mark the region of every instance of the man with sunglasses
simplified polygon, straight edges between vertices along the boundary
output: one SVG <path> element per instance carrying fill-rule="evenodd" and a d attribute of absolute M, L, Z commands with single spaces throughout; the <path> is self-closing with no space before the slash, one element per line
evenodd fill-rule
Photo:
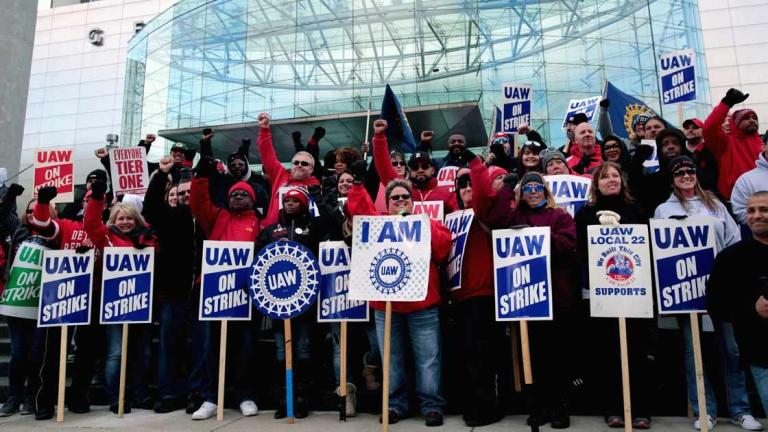
<path fill-rule="evenodd" d="M 285 169 L 278 159 L 273 145 L 270 127 L 270 115 L 266 113 L 260 113 L 257 118 L 259 123 L 260 129 L 257 142 L 262 161 L 263 170 L 269 180 L 271 188 L 271 195 L 268 212 L 262 222 L 264 227 L 278 222 L 280 202 L 280 189 L 285 186 L 310 188 L 308 187 L 320 184 L 319 180 L 312 175 L 316 161 L 311 154 L 305 151 L 297 152 L 292 158 L 290 171 Z"/>

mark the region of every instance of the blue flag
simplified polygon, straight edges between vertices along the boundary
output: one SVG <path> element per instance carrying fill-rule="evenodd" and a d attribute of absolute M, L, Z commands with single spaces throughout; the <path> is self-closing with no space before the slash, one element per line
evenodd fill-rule
<path fill-rule="evenodd" d="M 642 101 L 623 92 L 609 82 L 606 82 L 604 97 L 610 101 L 608 112 L 613 129 L 613 133 L 618 136 L 627 139 L 634 130 L 634 126 L 639 116 L 645 116 L 646 119 L 653 116 L 658 115 Z"/>
<path fill-rule="evenodd" d="M 387 121 L 388 125 L 386 132 L 387 138 L 396 139 L 402 143 L 401 150 L 405 152 L 416 152 L 416 146 L 414 137 L 406 116 L 397 98 L 388 83 L 382 103 L 380 118 Z"/>

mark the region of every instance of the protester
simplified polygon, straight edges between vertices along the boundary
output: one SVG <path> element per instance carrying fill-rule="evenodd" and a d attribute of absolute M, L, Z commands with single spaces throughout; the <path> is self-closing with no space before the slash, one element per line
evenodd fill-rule
<path fill-rule="evenodd" d="M 697 176 L 703 189 L 719 194 L 717 187 L 717 183 L 719 171 L 717 163 L 713 154 L 704 146 L 703 133 L 704 122 L 697 118 L 692 118 L 684 121 L 682 126 L 686 137 L 686 150 L 696 162 Z"/>
<path fill-rule="evenodd" d="M 616 163 L 620 165 L 624 173 L 629 172 L 631 165 L 631 157 L 630 152 L 627 148 L 624 141 L 620 137 L 613 135 L 603 135 L 603 141 L 600 143 L 602 156 L 604 161 L 608 161 Z"/>
<path fill-rule="evenodd" d="M 750 96 L 732 87 L 713 110 L 704 122 L 703 132 L 704 146 L 712 152 L 720 168 L 718 180 L 718 188 L 722 197 L 729 201 L 735 183 L 739 176 L 755 167 L 754 162 L 762 148 L 763 144 L 758 133 L 758 118 L 754 110 L 747 108 L 734 111 L 731 121 L 726 119 L 728 112 L 734 105 L 744 102 Z M 724 132 L 721 127 L 727 121 L 729 128 L 729 133 Z"/>
<path fill-rule="evenodd" d="M 623 145 L 624 149 L 621 156 L 626 156 L 629 160 L 633 156 L 635 151 L 641 140 L 645 138 L 645 132 L 644 128 L 649 116 L 645 114 L 640 114 L 633 116 L 631 123 L 631 130 L 627 131 L 629 135 L 629 139 L 623 140 L 616 135 L 610 118 L 609 112 L 610 102 L 608 98 L 603 98 L 599 104 L 598 131 L 604 142 L 611 136 L 618 138 Z M 604 160 L 611 160 L 604 157 Z"/>
<path fill-rule="evenodd" d="M 659 116 L 655 115 L 649 118 L 645 123 L 644 128 L 644 140 L 655 140 L 658 133 L 665 129 L 669 127 L 666 121 Z"/>
<path fill-rule="evenodd" d="M 649 169 L 644 165 L 655 149 L 648 145 L 642 144 L 637 148 L 628 173 L 629 184 L 639 203 L 650 212 L 668 199 L 671 192 L 671 173 L 669 169 L 669 162 L 675 157 L 688 154 L 685 148 L 685 137 L 682 131 L 673 127 L 656 132 L 655 124 L 659 121 L 653 118 L 645 126 L 651 130 L 650 135 L 655 136 L 656 145 L 655 150 L 658 156 L 658 167 L 654 170 Z"/>
<path fill-rule="evenodd" d="M 560 175 L 575 174 L 567 164 L 567 160 L 564 154 L 558 150 L 552 149 L 547 149 L 541 153 L 541 168 L 545 175 Z M 586 176 L 590 177 L 592 176 L 587 174 Z"/>
<path fill-rule="evenodd" d="M 568 117 L 566 121 L 566 134 L 568 141 L 564 146 L 559 149 L 563 154 L 567 156 L 571 156 L 573 149 L 577 148 L 578 145 L 576 141 L 575 128 L 580 124 L 589 121 L 585 113 L 577 113 L 573 115 Z M 578 149 L 574 151 L 578 153 Z"/>
<path fill-rule="evenodd" d="M 736 181 L 731 198 L 732 211 L 738 222 L 742 224 L 746 224 L 746 204 L 748 197 L 759 191 L 768 190 L 768 132 L 765 133 L 763 152 L 758 155 L 756 163 L 756 167 L 740 176 Z"/>
<path fill-rule="evenodd" d="M 570 155 L 567 160 L 568 165 L 576 174 L 589 174 L 602 163 L 601 149 L 595 137 L 594 130 L 589 122 L 584 122 L 575 127 L 574 133 L 577 146 L 571 148 Z"/>
<path fill-rule="evenodd" d="M 437 171 L 446 166 L 465 167 L 470 161 L 463 159 L 463 153 L 467 146 L 466 137 L 461 133 L 454 133 L 449 136 L 447 145 L 448 153 L 442 158 L 433 161 L 433 168 Z M 421 132 L 421 145 L 418 149 L 431 155 L 432 149 L 432 140 L 434 136 L 434 131 L 429 131 Z"/>

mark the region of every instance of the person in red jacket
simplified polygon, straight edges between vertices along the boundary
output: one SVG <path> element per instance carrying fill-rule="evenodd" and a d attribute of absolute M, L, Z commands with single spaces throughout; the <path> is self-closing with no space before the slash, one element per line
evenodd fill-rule
<path fill-rule="evenodd" d="M 193 217 L 198 221 L 208 240 L 256 242 L 260 232 L 260 220 L 256 211 L 256 195 L 252 187 L 245 181 L 238 181 L 229 188 L 228 195 L 227 208 L 219 208 L 213 204 L 209 191 L 209 179 L 216 171 L 216 162 L 212 157 L 205 156 L 200 159 L 196 168 L 197 176 L 192 179 L 190 202 Z M 236 339 L 236 352 L 229 356 L 234 365 L 234 372 L 239 407 L 243 416 L 253 416 L 259 412 L 255 400 L 253 369 L 254 342 L 252 337 L 255 332 L 252 321 L 236 321 L 230 325 L 230 332 Z M 192 420 L 205 420 L 216 414 L 217 406 L 216 377 L 208 367 L 210 378 L 201 393 L 203 402 L 199 409 L 192 414 Z M 211 365 L 215 363 L 217 356 L 215 352 L 216 343 L 209 343 L 210 351 L 205 353 Z M 269 209 L 277 209 L 276 204 Z M 211 334 L 216 334 L 212 329 Z"/>
<path fill-rule="evenodd" d="M 602 158 L 601 147 L 597 142 L 593 128 L 589 122 L 582 122 L 574 129 L 576 146 L 571 148 L 570 155 L 567 159 L 567 165 L 577 174 L 589 174 L 602 163 Z"/>
<path fill-rule="evenodd" d="M 106 205 L 105 196 L 107 185 L 102 180 L 92 183 L 90 198 L 87 203 L 83 223 L 85 231 L 96 249 L 102 251 L 107 246 L 139 248 L 155 247 L 156 239 L 139 212 L 134 206 L 123 203 L 116 204 L 111 210 L 109 219 L 106 225 L 102 220 L 102 213 Z M 141 379 L 141 373 L 149 367 L 148 359 L 144 352 L 151 343 L 151 324 L 133 325 L 129 343 L 133 348 L 129 352 L 129 388 L 127 392 L 142 408 L 151 409 L 155 403 L 148 395 L 146 386 Z M 122 331 L 120 325 L 107 325 L 106 329 L 107 351 L 105 366 L 106 389 L 111 411 L 117 413 Z M 126 397 L 125 412 L 131 411 L 130 397 Z M 102 264 L 98 260 L 94 268 L 100 268 Z"/>
<path fill-rule="evenodd" d="M 413 201 L 416 206 L 415 213 L 420 213 L 427 203 L 434 202 L 442 203 L 445 215 L 455 210 L 452 204 L 453 193 L 449 187 L 439 186 L 435 174 L 435 166 L 428 152 L 424 151 L 419 151 L 412 154 L 408 162 L 410 180 L 413 186 Z M 400 178 L 392 163 L 386 138 L 387 121 L 379 119 L 374 122 L 374 136 L 373 140 L 374 152 L 374 162 L 382 184 L 389 185 L 392 180 Z"/>
<path fill-rule="evenodd" d="M 717 186 L 722 197 L 729 201 L 736 181 L 743 173 L 755 168 L 755 162 L 764 145 L 758 133 L 758 121 L 757 114 L 750 108 L 733 111 L 732 119 L 728 121 L 729 127 L 729 133 L 724 132 L 722 126 L 726 119 L 729 110 L 736 104 L 744 102 L 750 96 L 732 87 L 705 120 L 703 130 L 704 145 L 714 156 L 720 168 Z"/>
<path fill-rule="evenodd" d="M 260 126 L 260 131 L 257 139 L 257 143 L 261 158 L 263 170 L 270 182 L 271 188 L 271 195 L 268 212 L 262 223 L 264 227 L 272 225 L 278 222 L 278 217 L 280 204 L 281 188 L 288 186 L 302 186 L 306 188 L 313 185 L 320 185 L 319 180 L 312 175 L 316 162 L 310 153 L 303 151 L 298 152 L 293 156 L 292 163 L 293 167 L 289 171 L 284 168 L 277 157 L 273 145 L 271 131 L 269 126 L 270 116 L 266 113 L 260 113 L 257 118 Z"/>
<path fill-rule="evenodd" d="M 420 411 L 425 417 L 425 425 L 430 426 L 438 426 L 443 424 L 443 412 L 445 405 L 445 400 L 442 395 L 441 370 L 441 346 L 438 307 L 440 303 L 440 280 L 438 267 L 447 257 L 451 243 L 451 234 L 441 222 L 430 220 L 431 236 L 431 258 L 429 272 L 428 292 L 425 300 L 416 302 L 392 302 L 389 404 L 388 412 L 389 422 L 393 424 L 408 415 L 409 406 L 405 361 L 406 333 L 409 338 L 414 360 L 414 367 L 416 375 L 416 391 L 420 400 Z M 413 210 L 413 189 L 408 181 L 398 179 L 390 182 L 387 186 L 385 196 L 389 215 L 410 214 Z M 348 195 L 347 210 L 351 218 L 357 215 L 377 215 L 373 202 L 363 186 L 365 170 L 354 170 L 355 182 Z M 377 334 L 380 346 L 384 345 L 385 302 L 370 302 L 375 311 Z"/>

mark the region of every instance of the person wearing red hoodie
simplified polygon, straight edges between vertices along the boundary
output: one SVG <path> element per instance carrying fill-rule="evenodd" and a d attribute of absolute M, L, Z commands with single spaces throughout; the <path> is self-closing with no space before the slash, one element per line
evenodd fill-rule
<path fill-rule="evenodd" d="M 439 202 L 443 203 L 444 215 L 455 210 L 452 203 L 453 193 L 448 186 L 439 186 L 435 174 L 435 166 L 428 152 L 424 151 L 416 151 L 408 161 L 409 174 L 413 189 L 413 203 L 425 205 L 430 202 Z M 385 133 L 388 126 L 386 120 L 376 120 L 374 124 L 374 136 L 373 140 L 374 154 L 374 163 L 382 184 L 387 186 L 392 180 L 400 178 L 392 163 Z"/>
<path fill-rule="evenodd" d="M 156 239 L 139 212 L 134 206 L 123 203 L 116 204 L 111 210 L 109 219 L 106 225 L 102 220 L 102 213 L 106 205 L 105 196 L 107 185 L 102 180 L 92 183 L 90 198 L 87 203 L 83 223 L 85 231 L 96 249 L 101 252 L 107 246 L 136 248 L 155 247 Z M 125 394 L 134 396 L 135 400 L 148 409 L 152 408 L 154 403 L 148 395 L 146 387 L 141 380 L 141 373 L 149 367 L 144 350 L 151 345 L 151 324 L 133 325 L 129 345 L 133 347 L 129 352 L 129 389 Z M 118 409 L 118 395 L 122 333 L 120 325 L 107 325 L 106 330 L 107 353 L 105 363 L 106 388 L 111 411 L 116 413 Z M 126 401 L 125 412 L 130 412 L 131 404 Z M 101 263 L 98 259 L 94 268 L 101 268 Z M 127 397 L 128 402 L 132 398 Z"/>
<path fill-rule="evenodd" d="M 723 131 L 722 126 L 726 119 L 729 110 L 735 105 L 744 102 L 750 94 L 745 94 L 735 88 L 731 88 L 705 120 L 703 130 L 704 147 L 711 151 L 720 167 L 717 185 L 719 192 L 724 199 L 729 200 L 736 181 L 742 174 L 754 168 L 756 160 L 762 149 L 763 144 L 758 132 L 758 118 L 754 110 L 747 108 L 734 111 L 732 117 L 728 122 L 729 126 L 729 134 Z"/>
<path fill-rule="evenodd" d="M 576 126 L 574 131 L 576 146 L 571 148 L 569 157 L 567 159 L 567 165 L 578 175 L 590 173 L 602 163 L 602 159 L 601 148 L 596 139 L 594 130 L 589 122 L 582 122 Z"/>
<path fill-rule="evenodd" d="M 196 168 L 196 177 L 192 178 L 190 205 L 193 217 L 198 221 L 208 240 L 256 242 L 260 232 L 260 220 L 257 213 L 254 209 L 256 205 L 256 195 L 250 184 L 241 180 L 232 185 L 228 192 L 228 204 L 225 209 L 214 206 L 209 190 L 209 178 L 216 173 L 216 162 L 212 157 L 205 156 L 200 159 Z M 252 416 L 258 414 L 258 408 L 255 402 L 253 367 L 254 345 L 253 335 L 255 331 L 252 321 L 235 321 L 230 326 L 231 339 L 236 339 L 236 351 L 229 357 L 234 364 L 234 378 L 240 411 L 245 416 Z M 199 409 L 192 414 L 192 420 L 206 420 L 217 413 L 217 400 L 215 367 L 209 367 L 215 364 L 217 343 L 210 343 L 205 346 L 212 348 L 206 354 L 209 364 L 207 371 L 209 375 L 207 383 L 201 393 L 203 402 Z M 216 330 L 211 330 L 209 334 L 217 334 Z"/>
<path fill-rule="evenodd" d="M 278 222 L 279 217 L 281 188 L 288 186 L 302 186 L 308 189 L 311 186 L 320 184 L 319 180 L 312 175 L 316 162 L 311 154 L 305 151 L 296 152 L 292 159 L 292 167 L 290 171 L 286 170 L 277 158 L 273 145 L 270 127 L 270 116 L 266 113 L 260 113 L 257 118 L 260 126 L 260 131 L 257 139 L 257 143 L 261 158 L 263 170 L 269 180 L 271 187 L 271 195 L 268 212 L 262 223 L 264 227 L 272 225 Z"/>
<path fill-rule="evenodd" d="M 413 354 L 416 379 L 416 391 L 420 400 L 420 411 L 427 426 L 439 426 L 443 424 L 443 413 L 446 402 L 442 395 L 441 370 L 441 345 L 438 307 L 440 303 L 440 279 L 438 266 L 447 259 L 451 243 L 451 234 L 441 222 L 430 220 L 431 238 L 431 256 L 427 297 L 421 302 L 392 302 L 389 404 L 388 411 L 389 421 L 392 425 L 409 414 L 408 388 L 406 378 L 405 354 L 407 333 Z M 385 195 L 389 215 L 412 213 L 414 204 L 413 195 L 414 191 L 409 182 L 399 179 L 388 182 Z M 348 194 L 347 211 L 350 216 L 377 214 L 374 204 L 363 185 L 366 171 L 354 169 L 355 183 Z M 371 302 L 375 315 L 377 334 L 380 346 L 384 345 L 385 302 Z"/>

